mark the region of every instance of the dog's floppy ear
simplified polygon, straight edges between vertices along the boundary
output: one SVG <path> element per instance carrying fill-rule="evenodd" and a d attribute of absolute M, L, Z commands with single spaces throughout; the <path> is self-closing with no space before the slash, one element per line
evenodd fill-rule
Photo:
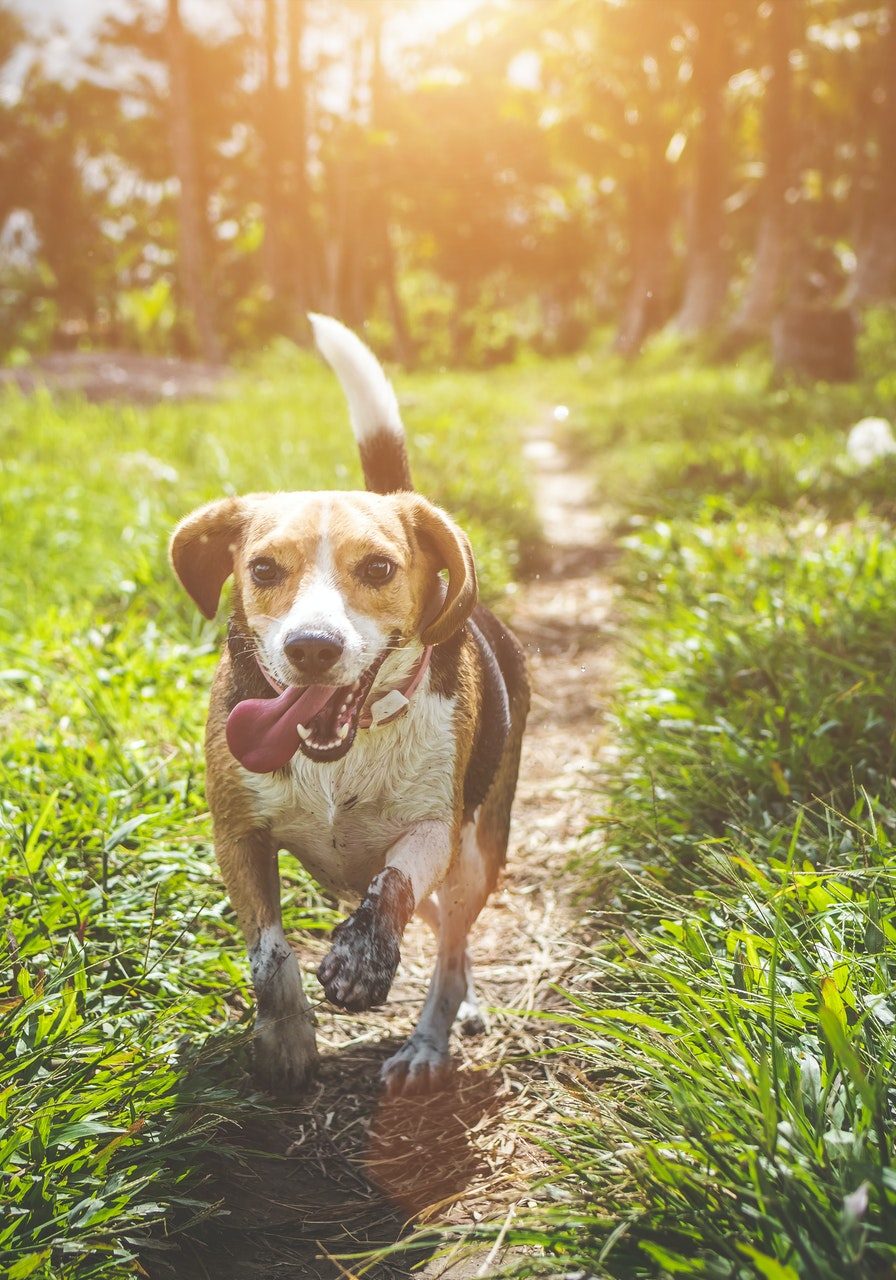
<path fill-rule="evenodd" d="M 438 568 L 448 570 L 448 581 L 441 607 L 435 617 L 427 617 L 420 638 L 427 645 L 437 645 L 446 641 L 462 627 L 474 609 L 478 599 L 478 586 L 473 553 L 467 536 L 446 514 L 418 495 L 414 496 L 412 507 L 412 518 L 415 530 L 422 545 L 436 557 Z"/>
<path fill-rule="evenodd" d="M 235 545 L 239 539 L 246 516 L 245 504 L 237 497 L 212 502 L 198 509 L 183 519 L 175 529 L 170 542 L 169 552 L 172 565 L 183 586 L 207 618 L 214 618 L 224 583 L 233 570 Z"/>

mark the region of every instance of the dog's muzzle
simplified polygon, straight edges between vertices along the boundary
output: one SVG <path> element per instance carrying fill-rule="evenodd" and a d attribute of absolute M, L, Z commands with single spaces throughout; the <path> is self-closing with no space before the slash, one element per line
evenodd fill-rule
<path fill-rule="evenodd" d="M 231 712 L 225 729 L 231 754 L 248 770 L 257 773 L 271 773 L 288 764 L 298 750 L 314 761 L 324 763 L 340 759 L 350 750 L 359 729 L 389 723 L 407 710 L 410 698 L 419 686 L 428 668 L 432 649 L 424 650 L 410 675 L 401 686 L 382 695 L 368 707 L 366 703 L 377 675 L 390 650 L 384 650 L 351 686 L 310 685 L 304 688 L 280 685 L 259 663 L 260 668 L 277 695 L 271 698 L 243 700 Z"/>

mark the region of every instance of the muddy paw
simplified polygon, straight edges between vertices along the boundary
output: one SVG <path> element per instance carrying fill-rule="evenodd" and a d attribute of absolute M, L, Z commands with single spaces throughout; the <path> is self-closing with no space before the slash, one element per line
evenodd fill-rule
<path fill-rule="evenodd" d="M 363 901 L 354 913 L 334 930 L 331 949 L 318 968 L 317 975 L 329 1001 L 351 1012 L 367 1010 L 383 1003 L 387 998 L 400 958 L 399 943 L 405 926 L 413 910 L 414 900 L 410 882 L 404 874 L 394 868 L 387 868 L 373 880 Z"/>
<path fill-rule="evenodd" d="M 273 1021 L 256 1025 L 253 1043 L 254 1075 L 257 1083 L 264 1091 L 279 1097 L 292 1097 L 301 1093 L 316 1073 L 318 1062 L 318 1056 L 313 1028 L 305 1018 L 286 1021 Z"/>
<path fill-rule="evenodd" d="M 383 1003 L 387 998 L 400 959 L 399 940 L 390 924 L 370 917 L 358 919 L 360 911 L 336 928 L 333 935 L 333 945 L 318 968 L 317 975 L 329 1000 L 334 1004 L 351 1012 L 367 1010 Z"/>
<path fill-rule="evenodd" d="M 446 1087 L 453 1075 L 453 1063 L 447 1048 L 437 1045 L 425 1037 L 414 1034 L 400 1050 L 386 1061 L 381 1069 L 381 1076 L 388 1096 L 392 1097 L 431 1093 Z"/>

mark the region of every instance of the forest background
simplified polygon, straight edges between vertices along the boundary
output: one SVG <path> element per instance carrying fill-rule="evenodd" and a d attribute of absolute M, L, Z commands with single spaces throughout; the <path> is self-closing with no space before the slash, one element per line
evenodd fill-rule
<path fill-rule="evenodd" d="M 896 25 L 892 0 L 442 0 L 237 0 L 219 4 L 133 2 L 96 6 L 92 40 L 66 55 L 67 40 L 25 5 L 0 8 L 0 228 L 0 353 L 13 362 L 48 348 L 98 346 L 222 358 L 257 349 L 279 335 L 305 341 L 303 312 L 312 307 L 361 325 L 381 352 L 404 363 L 493 365 L 529 344 L 548 354 L 574 352 L 598 324 L 613 325 L 617 351 L 636 353 L 649 331 L 668 324 L 687 337 L 726 335 L 734 347 L 765 334 L 782 301 L 792 308 L 863 307 L 896 291 Z"/>

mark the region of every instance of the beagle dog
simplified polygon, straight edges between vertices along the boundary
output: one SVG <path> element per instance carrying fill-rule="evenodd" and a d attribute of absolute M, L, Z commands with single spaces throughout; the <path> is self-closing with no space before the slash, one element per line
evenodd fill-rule
<path fill-rule="evenodd" d="M 347 1011 L 367 1010 L 385 1002 L 397 968 L 402 931 L 415 912 L 438 934 L 438 958 L 420 1019 L 408 1042 L 384 1064 L 382 1074 L 390 1094 L 437 1088 L 449 1066 L 449 1033 L 456 1019 L 469 1034 L 483 1029 L 465 941 L 504 864 L 529 692 L 520 642 L 477 599 L 477 577 L 469 540 L 451 518 L 413 490 L 395 393 L 371 350 L 335 319 L 311 316 L 317 344 L 345 391 L 368 492 L 264 492 L 212 502 L 189 515 L 175 528 L 169 550 L 176 575 L 205 617 L 214 618 L 225 579 L 234 578 L 228 638 L 214 679 L 206 735 L 207 785 L 217 859 L 247 943 L 257 1007 L 254 1043 L 255 1074 L 263 1087 L 279 1094 L 293 1094 L 311 1077 L 317 1061 L 313 1020 L 295 956 L 281 929 L 278 851 L 292 852 L 327 891 L 357 907 L 332 933 L 332 944 L 317 973 L 327 999 Z"/>

